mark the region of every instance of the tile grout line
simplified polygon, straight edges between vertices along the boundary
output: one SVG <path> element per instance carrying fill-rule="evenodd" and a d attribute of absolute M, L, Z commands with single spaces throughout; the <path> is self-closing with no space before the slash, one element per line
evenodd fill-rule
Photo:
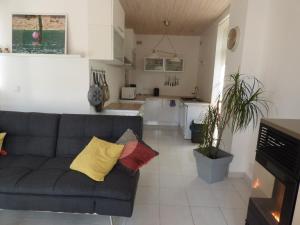
<path fill-rule="evenodd" d="M 159 197 L 158 202 L 158 224 L 161 225 L 162 225 L 161 222 L 161 212 L 160 197 L 161 193 L 160 192 L 160 188 L 161 184 L 160 179 L 160 156 L 157 157 L 159 157 L 158 162 L 158 193 Z M 157 135 L 155 135 L 156 143 L 159 150 L 159 154 L 161 151 L 159 141 L 159 139 Z"/>
<path fill-rule="evenodd" d="M 192 208 L 188 195 L 186 188 L 185 186 L 184 189 L 185 195 L 187 199 L 188 205 L 192 220 L 193 224 L 196 225 L 194 216 L 192 212 Z"/>
<path fill-rule="evenodd" d="M 219 209 L 226 224 L 229 225 L 229 224 L 222 209 L 223 208 L 219 207 L 217 208 Z"/>
<path fill-rule="evenodd" d="M 230 181 L 230 182 L 234 188 L 236 192 L 237 192 L 239 196 L 246 205 L 246 208 L 248 206 L 248 202 L 244 200 L 243 196 L 242 195 L 236 186 Z M 243 179 L 245 178 L 240 178 Z"/>

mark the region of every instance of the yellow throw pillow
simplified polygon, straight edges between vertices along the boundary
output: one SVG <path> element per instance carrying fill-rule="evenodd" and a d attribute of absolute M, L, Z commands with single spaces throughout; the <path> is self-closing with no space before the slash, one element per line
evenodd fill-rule
<path fill-rule="evenodd" d="M 70 167 L 70 169 L 81 172 L 86 175 L 92 179 L 96 181 L 104 181 L 104 177 L 109 173 L 114 166 L 118 160 L 122 152 L 124 145 L 115 144 L 93 137 L 91 141 L 73 161 Z"/>
<path fill-rule="evenodd" d="M 1 152 L 3 142 L 6 135 L 6 133 L 0 133 L 0 150 Z"/>

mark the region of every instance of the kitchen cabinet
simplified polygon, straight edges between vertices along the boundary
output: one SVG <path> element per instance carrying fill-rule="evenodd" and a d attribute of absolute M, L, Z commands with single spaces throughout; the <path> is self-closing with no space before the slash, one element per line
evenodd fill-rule
<path fill-rule="evenodd" d="M 136 52 L 136 37 L 135 33 L 133 29 L 126 29 L 125 32 L 125 56 L 126 58 L 129 62 L 130 63 L 134 65 L 135 64 Z"/>
<path fill-rule="evenodd" d="M 160 114 L 159 111 L 161 110 L 162 102 L 161 104 L 161 99 L 157 98 L 147 98 L 144 105 L 144 123 L 148 125 L 159 125 L 159 118 L 158 118 Z"/>
<path fill-rule="evenodd" d="M 162 105 L 160 114 L 159 119 L 161 125 L 178 126 L 179 124 L 179 119 L 178 121 L 179 113 L 179 100 L 175 100 L 175 105 L 171 107 L 170 104 L 171 99 L 162 99 Z"/>
<path fill-rule="evenodd" d="M 164 72 L 164 59 L 162 58 L 144 58 L 144 71 L 153 72 Z"/>
<path fill-rule="evenodd" d="M 125 38 L 125 11 L 124 11 L 122 6 L 119 1 L 120 0 L 113 0 L 113 24 L 114 28 L 118 31 L 123 38 Z"/>
<path fill-rule="evenodd" d="M 179 61 L 172 59 L 167 59 L 166 57 L 165 62 L 165 72 L 183 72 L 184 70 L 184 63 L 183 59 L 177 60 Z"/>
<path fill-rule="evenodd" d="M 89 38 L 88 42 L 89 44 L 89 58 L 96 60 L 101 60 L 109 64 L 113 64 L 120 65 L 124 64 L 124 60 L 125 30 L 125 13 L 119 1 L 120 0 L 88 0 L 89 16 L 89 24 L 88 28 Z"/>
<path fill-rule="evenodd" d="M 183 72 L 184 70 L 184 61 L 183 59 L 177 60 L 170 58 L 166 58 L 160 57 L 162 58 L 157 58 L 145 57 L 144 60 L 144 71 L 157 72 L 173 72 L 171 73 L 179 72 Z"/>
<path fill-rule="evenodd" d="M 173 107 L 170 106 L 170 100 L 172 99 L 160 98 L 147 98 L 144 105 L 144 123 L 148 125 L 161 125 L 174 126 L 178 126 L 179 124 L 179 100 L 175 100 L 177 104 Z"/>
<path fill-rule="evenodd" d="M 179 120 L 180 128 L 185 139 L 191 139 L 191 135 L 190 126 L 193 120 L 196 120 L 203 121 L 209 107 L 209 103 L 191 103 L 181 102 L 180 104 L 179 111 L 180 109 L 179 116 Z"/>

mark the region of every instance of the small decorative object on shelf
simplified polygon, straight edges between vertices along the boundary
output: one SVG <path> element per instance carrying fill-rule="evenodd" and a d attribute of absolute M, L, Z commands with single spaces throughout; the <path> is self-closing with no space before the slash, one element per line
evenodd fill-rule
<path fill-rule="evenodd" d="M 173 87 L 178 86 L 179 86 L 179 78 L 178 80 L 177 76 L 172 76 L 174 77 L 170 76 L 166 76 L 165 79 L 164 85 L 167 86 Z"/>
<path fill-rule="evenodd" d="M 3 53 L 10 53 L 9 48 L 4 48 Z"/>

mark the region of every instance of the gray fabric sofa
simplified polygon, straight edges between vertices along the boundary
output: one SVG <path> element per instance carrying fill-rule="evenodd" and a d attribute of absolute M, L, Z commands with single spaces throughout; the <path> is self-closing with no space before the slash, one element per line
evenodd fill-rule
<path fill-rule="evenodd" d="M 109 141 L 114 142 L 129 128 L 133 130 L 141 140 L 143 122 L 141 117 L 106 116 L 98 115 L 65 115 L 0 111 L 0 132 L 7 132 L 3 148 L 8 151 L 8 156 L 0 157 L 0 208 L 5 209 L 82 213 L 95 213 L 103 215 L 130 217 L 132 215 L 139 174 L 130 175 L 117 166 L 108 174 L 104 182 L 95 182 L 79 172 L 71 171 L 69 167 L 73 159 L 88 143 L 93 136 Z"/>

